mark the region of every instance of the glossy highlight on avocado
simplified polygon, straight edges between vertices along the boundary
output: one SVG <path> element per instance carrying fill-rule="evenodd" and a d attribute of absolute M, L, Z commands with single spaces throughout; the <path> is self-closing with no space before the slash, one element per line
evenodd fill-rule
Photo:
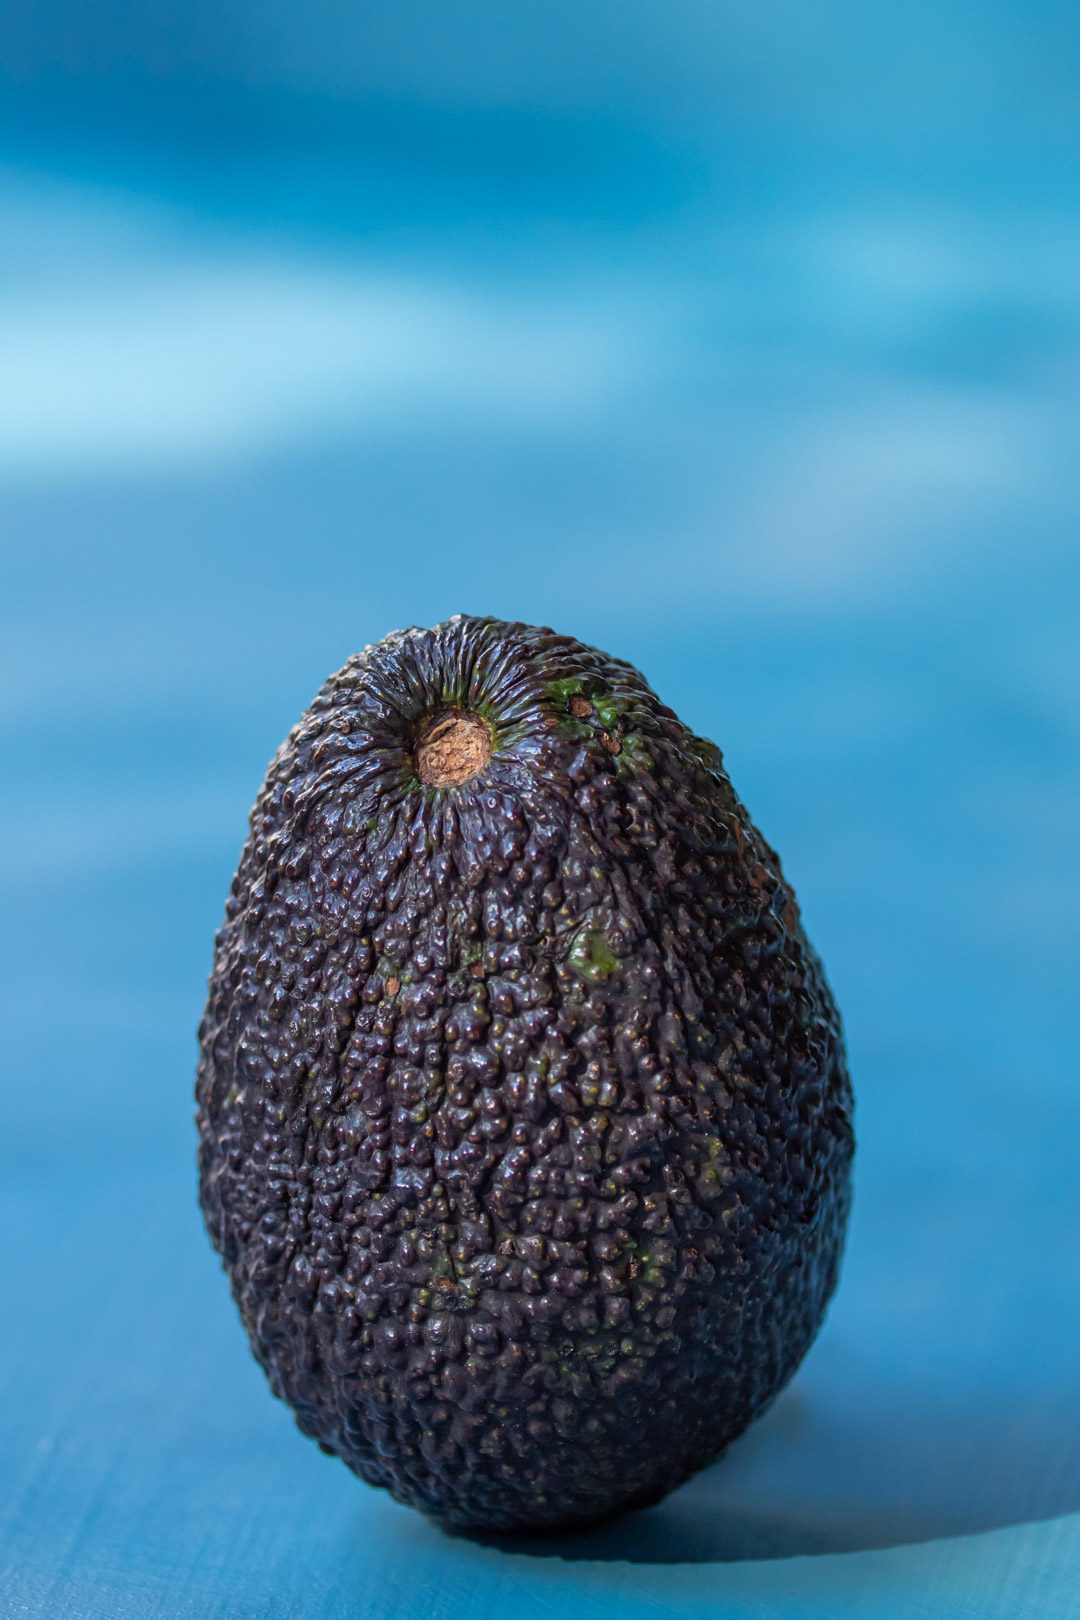
<path fill-rule="evenodd" d="M 653 1503 L 723 1451 L 792 1376 L 817 1331 L 835 1286 L 850 1198 L 851 1100 L 838 1015 L 777 859 L 736 798 L 716 747 L 690 733 L 630 665 L 547 629 L 459 615 L 432 629 L 397 632 L 353 657 L 325 685 L 270 764 L 219 932 L 204 1019 L 197 1091 L 202 1206 L 256 1356 L 303 1431 L 365 1478 L 455 1529 L 549 1529 L 579 1526 Z"/>

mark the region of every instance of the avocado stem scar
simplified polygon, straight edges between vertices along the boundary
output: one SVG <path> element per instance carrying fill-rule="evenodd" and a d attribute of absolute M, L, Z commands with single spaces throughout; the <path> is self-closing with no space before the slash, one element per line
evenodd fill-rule
<path fill-rule="evenodd" d="M 468 711 L 443 711 L 431 718 L 421 731 L 415 745 L 415 758 L 418 776 L 426 786 L 441 788 L 458 786 L 474 777 L 490 760 L 493 750 L 493 741 L 490 727 L 480 716 Z"/>

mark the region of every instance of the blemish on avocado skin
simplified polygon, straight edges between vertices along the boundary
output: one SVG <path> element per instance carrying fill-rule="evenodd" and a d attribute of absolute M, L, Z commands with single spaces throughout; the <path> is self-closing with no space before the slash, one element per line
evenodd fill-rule
<path fill-rule="evenodd" d="M 576 702 L 584 707 L 590 701 L 583 695 L 581 678 L 554 680 L 544 686 L 545 694 L 552 700 L 553 712 L 549 723 L 556 723 L 561 735 L 579 742 L 587 742 L 593 734 L 593 722 L 590 709 L 588 719 L 576 714 L 572 705 Z"/>
<path fill-rule="evenodd" d="M 610 976 L 619 969 L 620 964 L 602 930 L 594 929 L 582 929 L 576 935 L 568 956 L 570 964 L 579 975 L 595 982 Z"/>
<path fill-rule="evenodd" d="M 615 770 L 621 773 L 650 768 L 654 762 L 642 736 L 636 734 L 636 727 L 644 717 L 642 706 L 633 694 L 599 690 L 577 677 L 550 681 L 543 689 L 553 701 L 561 735 L 580 741 L 600 740 Z"/>

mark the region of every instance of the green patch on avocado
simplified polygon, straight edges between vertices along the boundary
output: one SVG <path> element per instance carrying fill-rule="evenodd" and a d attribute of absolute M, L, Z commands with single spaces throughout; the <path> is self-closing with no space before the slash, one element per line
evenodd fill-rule
<path fill-rule="evenodd" d="M 580 675 L 546 682 L 542 690 L 558 704 L 565 705 L 572 697 L 585 695 L 582 689 L 582 683 Z"/>
<path fill-rule="evenodd" d="M 626 701 L 611 694 L 597 693 L 592 695 L 591 702 L 598 718 L 605 730 L 612 732 L 616 730 L 628 706 Z"/>
<path fill-rule="evenodd" d="M 615 767 L 618 772 L 627 772 L 647 770 L 651 769 L 655 762 L 644 738 L 632 732 L 620 734 L 621 751 L 615 759 Z"/>
<path fill-rule="evenodd" d="M 568 959 L 571 965 L 579 975 L 595 982 L 609 977 L 619 970 L 620 964 L 602 930 L 583 928 L 578 931 L 571 946 Z"/>

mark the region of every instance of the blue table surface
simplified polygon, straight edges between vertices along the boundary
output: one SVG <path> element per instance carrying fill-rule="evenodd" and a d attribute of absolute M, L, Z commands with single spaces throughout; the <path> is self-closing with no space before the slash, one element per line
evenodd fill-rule
<path fill-rule="evenodd" d="M 574 248 L 537 199 L 516 203 L 514 173 L 490 174 L 487 226 L 476 194 L 414 175 L 359 186 L 379 230 L 327 231 L 326 172 L 248 168 L 193 183 L 123 161 L 107 181 L 71 156 L 15 155 L 0 171 L 0 896 L 4 1046 L 0 1162 L 0 1612 L 31 1617 L 386 1617 L 707 1616 L 803 1620 L 1065 1620 L 1080 1592 L 1080 1107 L 1076 1036 L 1080 925 L 1080 548 L 1080 275 L 1060 129 L 1013 110 L 996 138 L 1055 142 L 1061 191 L 909 191 L 842 161 L 812 185 L 767 152 L 731 157 L 739 184 L 705 179 L 694 204 L 577 225 Z M 657 1508 L 590 1534 L 540 1542 L 454 1539 L 361 1483 L 299 1435 L 252 1360 L 196 1208 L 192 1098 L 195 1039 L 214 933 L 265 762 L 328 672 L 384 632 L 457 610 L 549 623 L 638 663 L 665 701 L 722 748 L 735 786 L 782 857 L 843 1010 L 859 1109 L 856 1201 L 842 1282 L 822 1334 L 787 1392 L 724 1458 Z M 622 160 L 591 150 L 586 190 Z"/>

